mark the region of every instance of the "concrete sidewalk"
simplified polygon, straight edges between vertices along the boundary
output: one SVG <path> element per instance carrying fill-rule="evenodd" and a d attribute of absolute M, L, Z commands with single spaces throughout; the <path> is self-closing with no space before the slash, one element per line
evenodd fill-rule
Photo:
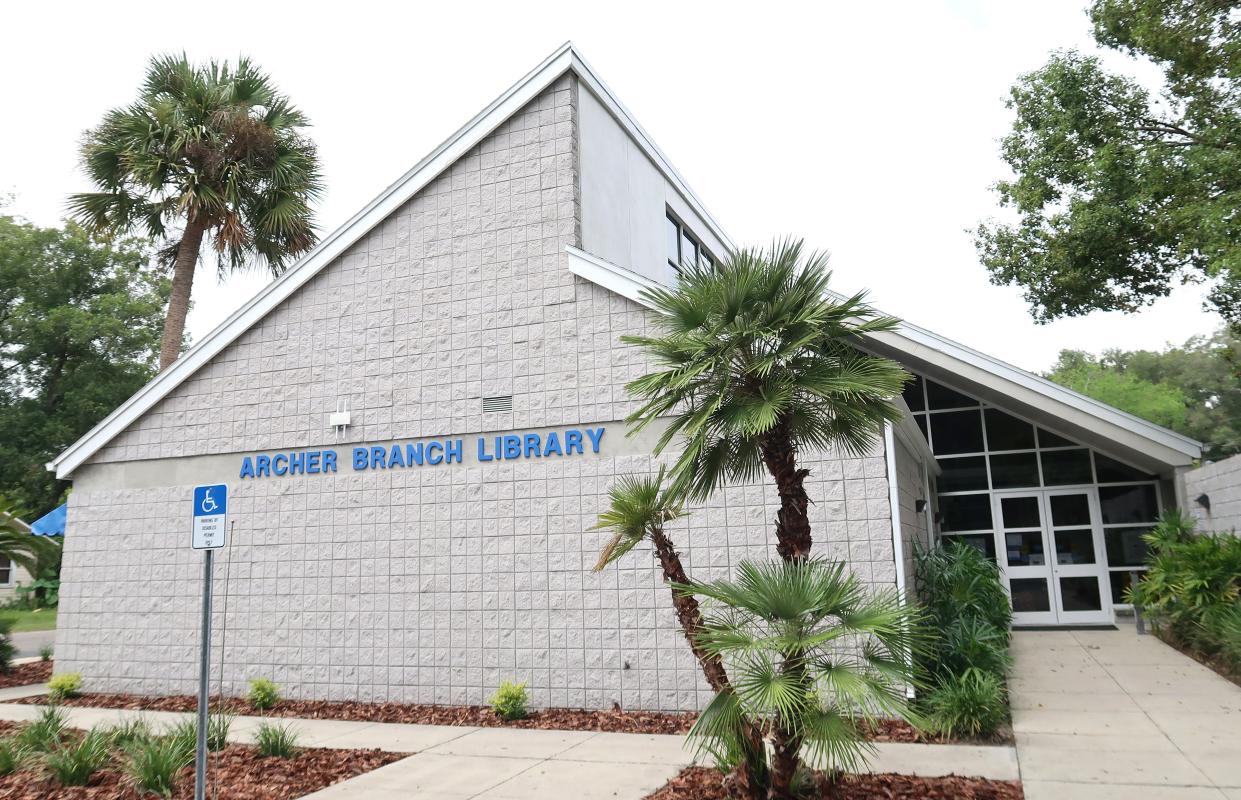
<path fill-rule="evenodd" d="M 1017 752 L 1027 800 L 1154 800 L 1241 800 L 1241 689 L 1151 636 L 1138 637 L 1131 626 L 1117 631 L 1014 632 L 1015 665 L 1010 682 Z"/>
<path fill-rule="evenodd" d="M 308 747 L 373 748 L 412 754 L 407 758 L 307 796 L 318 800 L 363 797 L 385 800 L 389 798 L 432 797 L 444 800 L 486 799 L 493 800 L 548 800 L 552 798 L 640 800 L 693 761 L 683 736 L 422 725 L 241 716 L 234 719 L 229 738 L 237 743 L 250 743 L 260 722 L 290 723 L 298 732 L 301 744 Z M 871 771 L 934 776 L 952 774 L 1015 780 L 1019 773 L 1013 748 L 891 743 L 879 743 Z M 65 709 L 72 726 L 86 728 L 141 718 L 157 728 L 174 724 L 187 714 L 75 707 Z M 34 720 L 42 707 L 3 702 L 44 693 L 43 685 L 0 690 L 0 719 L 15 721 Z"/>

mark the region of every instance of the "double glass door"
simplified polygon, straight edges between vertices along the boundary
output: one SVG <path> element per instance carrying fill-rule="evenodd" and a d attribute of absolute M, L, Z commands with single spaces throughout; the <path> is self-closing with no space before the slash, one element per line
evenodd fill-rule
<path fill-rule="evenodd" d="M 1015 625 L 1048 624 L 1096 624 L 1112 622 L 1110 588 L 1106 573 L 1104 548 L 1097 497 L 1093 488 L 996 493 L 993 497 L 998 553 L 1012 601 Z"/>

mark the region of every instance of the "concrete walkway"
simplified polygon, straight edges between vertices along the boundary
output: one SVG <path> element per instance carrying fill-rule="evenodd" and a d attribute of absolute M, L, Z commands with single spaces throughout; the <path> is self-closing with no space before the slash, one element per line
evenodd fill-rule
<path fill-rule="evenodd" d="M 1115 631 L 1015 632 L 1013 639 L 1015 666 L 1010 682 L 1017 752 L 1027 800 L 1224 800 L 1241 800 L 1241 689 L 1151 636 L 1137 636 L 1131 626 Z"/>
<path fill-rule="evenodd" d="M 575 799 L 640 800 L 693 761 L 682 736 L 442 726 L 278 718 L 270 721 L 290 724 L 298 731 L 301 744 L 308 747 L 375 748 L 413 755 L 307 796 L 316 800 L 363 797 L 385 800 L 390 798 L 433 797 L 442 800 L 526 800 Z M 1015 780 L 1019 772 L 1013 748 L 889 743 L 880 743 L 871 771 L 934 776 L 952 774 Z M 71 726 L 87 728 L 141 718 L 157 729 L 174 723 L 189 715 L 167 712 L 148 712 L 74 707 L 65 709 Z M 42 707 L 3 702 L 44 693 L 43 685 L 0 690 L 0 719 L 18 721 L 35 719 Z M 262 717 L 235 717 L 228 738 L 239 743 L 250 743 Z"/>

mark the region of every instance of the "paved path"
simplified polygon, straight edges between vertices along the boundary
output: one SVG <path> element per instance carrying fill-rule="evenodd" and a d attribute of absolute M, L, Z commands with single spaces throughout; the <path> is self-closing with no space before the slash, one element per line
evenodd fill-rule
<path fill-rule="evenodd" d="M 1117 631 L 1015 632 L 1013 639 L 1015 666 L 1010 681 L 1017 752 L 1027 800 L 1241 800 L 1241 689 L 1151 636 L 1137 636 L 1131 626 Z"/>
<path fill-rule="evenodd" d="M 420 725 L 297 719 L 273 721 L 294 725 L 304 747 L 373 748 L 413 754 L 402 760 L 307 796 L 316 800 L 362 797 L 384 800 L 391 798 L 432 797 L 442 800 L 540 800 L 575 799 L 640 800 L 692 762 L 681 736 Z M 925 775 L 960 774 L 1011 780 L 1017 778 L 1017 761 L 1013 748 L 881 743 L 871 766 L 872 771 Z M 145 712 L 87 708 L 68 708 L 69 723 L 81 729 L 143 717 L 154 727 L 170 725 L 188 715 L 166 712 Z M 37 706 L 10 704 L 5 701 L 44 693 L 43 685 L 0 690 L 0 719 L 22 721 L 33 719 L 41 709 Z M 249 744 L 262 717 L 235 717 L 229 739 Z"/>
<path fill-rule="evenodd" d="M 10 635 L 13 642 L 17 648 L 17 657 L 22 658 L 39 656 L 42 648 L 54 646 L 56 631 L 52 630 L 18 632 Z"/>

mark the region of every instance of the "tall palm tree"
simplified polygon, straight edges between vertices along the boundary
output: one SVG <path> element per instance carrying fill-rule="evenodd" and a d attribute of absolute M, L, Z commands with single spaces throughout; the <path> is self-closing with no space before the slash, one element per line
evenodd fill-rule
<path fill-rule="evenodd" d="M 0 556 L 7 558 L 30 574 L 35 580 L 50 570 L 54 573 L 59 567 L 60 541 L 53 537 L 37 536 L 30 532 L 30 527 L 20 518 L 23 513 L 15 503 L 0 495 Z"/>
<path fill-rule="evenodd" d="M 915 681 L 911 655 L 921 644 L 918 611 L 904 604 L 894 589 L 872 592 L 840 563 L 814 558 L 759 563 L 744 561 L 738 566 L 736 578 L 676 587 L 712 601 L 707 618 L 695 638 L 708 654 L 724 659 L 733 673 L 735 691 L 718 693 L 689 734 L 701 750 L 726 763 L 736 760 L 740 734 L 756 721 L 770 742 L 768 798 L 794 798 L 794 784 L 805 758 L 833 778 L 861 767 L 875 748 L 864 737 L 863 723 L 882 717 L 914 718 L 903 689 Z"/>
<path fill-rule="evenodd" d="M 686 515 L 682 504 L 664 488 L 665 469 L 661 467 L 656 476 L 627 475 L 621 477 L 609 491 L 610 505 L 600 516 L 595 529 L 611 530 L 612 534 L 592 570 L 598 573 L 648 539 L 652 543 L 664 577 L 669 584 L 672 602 L 684 634 L 710 686 L 717 694 L 733 692 L 720 655 L 707 652 L 697 638 L 702 629 L 703 617 L 697 599 L 684 588 L 690 581 L 674 544 L 665 531 L 666 524 Z M 735 768 L 729 778 L 730 789 L 737 798 L 762 798 L 765 782 L 764 746 L 760 732 L 753 726 L 742 726 L 737 734 Z"/>
<path fill-rule="evenodd" d="M 291 259 L 309 250 L 317 239 L 309 206 L 322 191 L 316 147 L 303 133 L 309 122 L 253 63 L 242 57 L 235 67 L 217 61 L 195 66 L 184 55 L 153 57 L 136 103 L 107 112 L 99 126 L 87 132 L 81 147 L 81 164 L 98 191 L 72 195 L 68 205 L 74 217 L 89 228 L 112 233 L 138 231 L 169 242 L 161 254 L 173 267 L 171 294 L 161 345 L 160 367 L 165 370 L 180 354 L 196 265 L 204 238 L 210 234 L 220 273 L 256 265 L 279 275 Z"/>
<path fill-rule="evenodd" d="M 656 335 L 623 337 L 647 351 L 658 369 L 629 383 L 627 389 L 645 403 L 628 418 L 633 434 L 666 417 L 671 421 L 656 445 L 657 454 L 678 439 L 685 447 L 670 473 L 674 490 L 698 501 L 706 498 L 724 481 L 752 481 L 766 468 L 774 480 L 781 501 L 776 524 L 779 554 L 786 560 L 809 558 L 812 541 L 804 481 L 810 470 L 798 467 L 797 454 L 804 449 L 837 450 L 854 456 L 865 453 L 886 422 L 898 420 L 901 413 L 893 401 L 909 375 L 895 362 L 857 350 L 861 334 L 890 330 L 898 323 L 894 318 L 879 316 L 864 302 L 864 292 L 841 300 L 830 294 L 826 254 L 804 251 L 801 241 L 784 240 L 764 250 L 742 250 L 718 266 L 686 269 L 675 288 L 647 290 L 646 297 L 660 313 L 654 321 Z"/>

